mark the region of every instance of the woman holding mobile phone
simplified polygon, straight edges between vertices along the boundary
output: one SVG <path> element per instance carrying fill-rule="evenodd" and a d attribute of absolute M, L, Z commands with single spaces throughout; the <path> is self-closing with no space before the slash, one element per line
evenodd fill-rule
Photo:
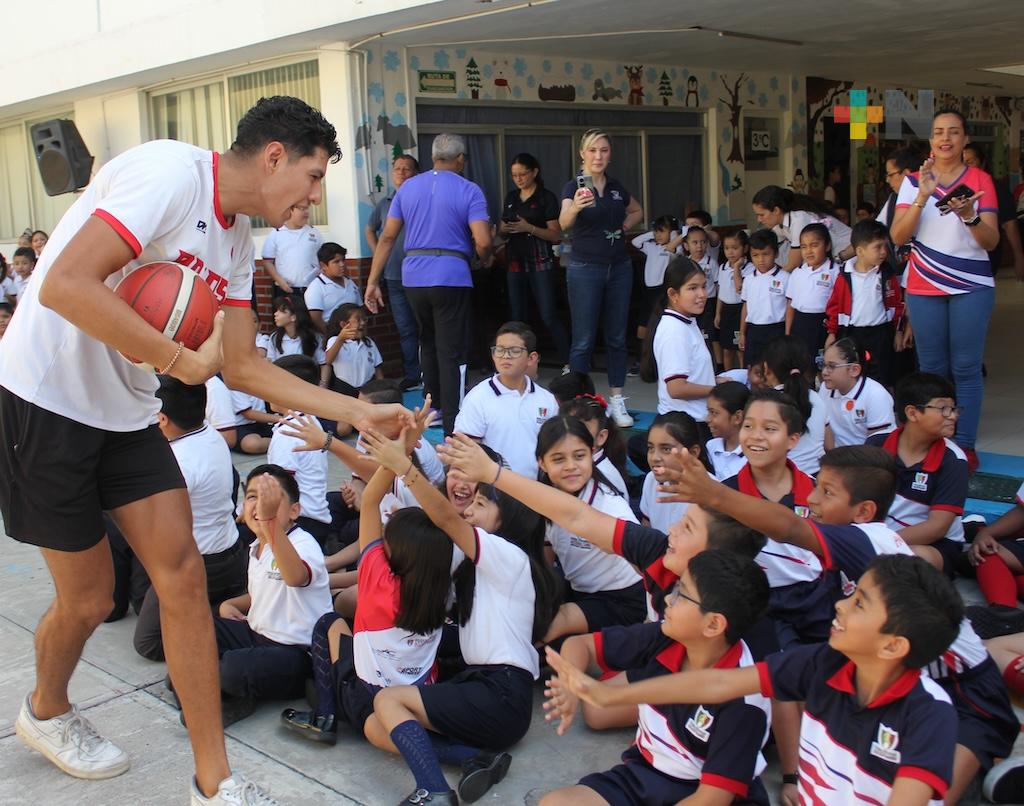
<path fill-rule="evenodd" d="M 632 263 L 626 245 L 626 233 L 644 218 L 642 207 L 623 185 L 605 173 L 612 156 L 611 138 L 599 129 L 589 129 L 582 135 L 580 144 L 581 172 L 563 187 L 559 223 L 563 231 L 572 230 L 572 249 L 567 270 L 567 278 L 572 325 L 572 345 L 570 351 L 570 369 L 589 373 L 599 320 L 603 319 L 610 396 L 608 415 L 620 427 L 630 427 L 633 423 L 622 394 L 627 370 L 626 332 L 633 275 Z"/>
<path fill-rule="evenodd" d="M 954 439 L 966 454 L 971 472 L 979 465 L 974 451 L 983 395 L 982 364 L 983 350 L 994 299 L 994 280 L 987 251 L 995 247 L 999 239 L 996 192 L 990 175 L 979 168 L 964 165 L 963 152 L 968 140 L 965 120 L 957 110 L 939 109 L 933 120 L 930 142 L 931 154 L 918 171 L 905 176 L 900 187 L 890 233 L 896 246 L 911 244 L 906 279 L 907 304 L 915 336 L 920 370 L 954 379 L 958 406 L 962 407 Z M 954 193 L 961 185 L 974 192 L 970 195 Z"/>
<path fill-rule="evenodd" d="M 554 340 L 559 362 L 564 364 L 568 360 L 569 344 L 565 328 L 556 311 L 556 281 L 553 245 L 561 240 L 561 229 L 559 225 L 559 203 L 557 197 L 543 186 L 540 163 L 530 153 L 519 153 L 511 160 L 510 173 L 514 186 L 505 198 L 499 232 L 506 237 L 507 285 L 511 320 L 527 321 L 527 288 L 531 292 L 539 310 L 541 318 Z"/>

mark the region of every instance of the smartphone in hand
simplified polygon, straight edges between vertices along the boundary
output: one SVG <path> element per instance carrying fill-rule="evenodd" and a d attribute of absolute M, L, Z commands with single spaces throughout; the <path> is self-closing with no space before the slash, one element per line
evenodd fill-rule
<path fill-rule="evenodd" d="M 965 184 L 959 184 L 951 191 L 936 201 L 936 207 L 943 212 L 948 212 L 950 202 L 954 199 L 966 199 L 972 197 L 975 192 L 971 187 Z"/>

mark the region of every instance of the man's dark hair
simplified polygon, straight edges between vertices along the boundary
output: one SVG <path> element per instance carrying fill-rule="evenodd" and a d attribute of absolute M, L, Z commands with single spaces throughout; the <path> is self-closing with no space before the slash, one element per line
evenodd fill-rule
<path fill-rule="evenodd" d="M 394 404 L 403 402 L 403 395 L 399 385 L 395 380 L 379 379 L 372 379 L 360 388 L 359 392 L 367 401 L 373 404 Z"/>
<path fill-rule="evenodd" d="M 889 236 L 888 228 L 880 222 L 873 219 L 864 219 L 853 225 L 851 232 L 851 245 L 855 248 L 860 246 L 864 246 L 877 241 L 887 241 Z"/>
<path fill-rule="evenodd" d="M 275 141 L 282 143 L 291 156 L 304 157 L 313 155 L 318 148 L 325 149 L 330 162 L 337 163 L 341 158 L 341 150 L 338 144 L 335 127 L 325 119 L 321 113 L 300 99 L 289 96 L 275 96 L 268 98 L 262 98 L 244 114 L 238 124 L 236 137 L 230 149 L 242 157 L 251 156 L 268 144 Z"/>
<path fill-rule="evenodd" d="M 249 485 L 256 477 L 264 474 L 269 475 L 278 480 L 285 494 L 292 504 L 300 502 L 300 491 L 295 477 L 281 466 L 274 464 L 263 464 L 252 469 L 247 476 L 245 486 L 247 490 Z"/>
<path fill-rule="evenodd" d="M 414 171 L 418 174 L 420 170 L 419 160 L 411 154 L 400 154 L 392 159 L 392 166 L 400 160 L 405 160 L 410 162 Z"/>
<path fill-rule="evenodd" d="M 963 150 L 966 151 L 970 150 L 974 153 L 982 169 L 987 170 L 988 162 L 987 154 L 984 148 L 979 143 L 970 142 L 965 145 Z"/>
<path fill-rule="evenodd" d="M 900 147 L 891 152 L 886 159 L 892 162 L 898 171 L 913 171 L 919 168 L 923 160 L 920 153 L 915 149 L 911 147 Z"/>
<path fill-rule="evenodd" d="M 875 521 L 883 523 L 896 495 L 897 469 L 894 457 L 881 447 L 866 445 L 849 445 L 837 447 L 825 453 L 820 461 L 821 467 L 830 469 L 840 477 L 853 506 L 868 500 L 876 505 Z"/>
<path fill-rule="evenodd" d="M 710 549 L 699 553 L 688 561 L 688 570 L 697 590 L 690 593 L 700 599 L 702 611 L 722 614 L 728 620 L 724 638 L 731 645 L 741 638 L 757 622 L 768 606 L 769 594 L 769 584 L 762 569 L 752 559 L 730 551 Z"/>
<path fill-rule="evenodd" d="M 28 259 L 34 264 L 36 263 L 38 259 L 34 250 L 30 247 L 17 247 L 14 252 L 12 258 L 22 257 Z"/>
<path fill-rule="evenodd" d="M 205 384 L 187 385 L 172 376 L 158 376 L 159 386 L 155 394 L 161 402 L 161 412 L 177 427 L 184 430 L 198 429 L 203 425 L 207 400 L 207 390 Z"/>
<path fill-rule="evenodd" d="M 749 245 L 751 249 L 771 249 L 777 254 L 779 250 L 779 241 L 776 233 L 769 229 L 759 229 L 752 233 L 749 238 Z"/>
<path fill-rule="evenodd" d="M 274 362 L 276 366 L 288 372 L 299 379 L 318 386 L 320 378 L 320 367 L 313 358 L 307 355 L 295 354 L 281 357 Z"/>
<path fill-rule="evenodd" d="M 907 422 L 906 407 L 911 406 L 920 408 L 928 404 L 932 400 L 938 398 L 950 398 L 956 400 L 955 388 L 949 380 L 941 376 L 930 373 L 916 372 L 908 375 L 899 380 L 893 390 L 896 417 L 898 422 L 902 424 Z"/>
<path fill-rule="evenodd" d="M 495 339 L 505 334 L 510 334 L 519 336 L 523 341 L 528 353 L 536 352 L 537 348 L 537 339 L 535 334 L 527 324 L 519 321 L 509 321 L 502 325 L 498 330 L 495 336 Z"/>
<path fill-rule="evenodd" d="M 317 258 L 319 263 L 326 264 L 339 255 L 344 259 L 347 254 L 347 250 L 342 246 L 335 242 L 324 242 L 317 251 Z"/>
<path fill-rule="evenodd" d="M 963 601 L 950 579 L 923 559 L 909 555 L 887 554 L 876 557 L 867 568 L 881 593 L 887 613 L 887 618 L 880 631 L 884 634 L 905 637 L 910 645 L 910 650 L 902 664 L 908 668 L 920 668 L 939 658 L 956 638 L 964 613 Z"/>

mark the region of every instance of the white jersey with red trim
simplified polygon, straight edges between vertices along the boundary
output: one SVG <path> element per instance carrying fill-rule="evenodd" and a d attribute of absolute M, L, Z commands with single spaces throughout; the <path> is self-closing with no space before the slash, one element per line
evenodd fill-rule
<path fill-rule="evenodd" d="M 663 414 L 672 411 L 683 411 L 701 423 L 707 419 L 707 397 L 693 399 L 673 398 L 668 389 L 668 383 L 678 378 L 697 385 L 713 387 L 715 383 L 714 362 L 696 318 L 685 316 L 672 309 L 667 309 L 662 313 L 653 341 L 653 350 L 657 368 L 658 413 Z"/>
<path fill-rule="evenodd" d="M 155 261 L 172 261 L 193 269 L 208 284 L 221 304 L 249 307 L 251 296 L 253 245 L 247 216 L 225 220 L 217 196 L 217 154 L 176 141 L 152 141 L 130 149 L 104 165 L 84 192 L 63 217 L 50 238 L 0 347 L 0 384 L 25 401 L 89 426 L 113 432 L 137 431 L 154 422 L 160 406 L 154 395 L 158 383 L 154 373 L 133 365 L 112 348 L 90 336 L 39 301 L 39 290 L 56 258 L 93 215 L 107 223 L 130 246 L 135 258 L 105 279 L 110 288 L 139 265 Z"/>

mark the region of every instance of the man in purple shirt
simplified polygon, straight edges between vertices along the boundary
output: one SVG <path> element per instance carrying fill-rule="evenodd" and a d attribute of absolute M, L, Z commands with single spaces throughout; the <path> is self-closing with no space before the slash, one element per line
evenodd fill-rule
<path fill-rule="evenodd" d="M 472 286 L 470 262 L 475 251 L 484 266 L 490 266 L 492 251 L 491 225 L 484 196 L 479 187 L 461 176 L 466 157 L 465 140 L 459 135 L 439 134 L 432 144 L 433 170 L 406 180 L 396 192 L 375 251 L 365 293 L 365 306 L 374 314 L 384 305 L 379 282 L 398 234 L 405 228 L 405 258 L 402 265 L 402 283 L 417 322 L 425 393 L 429 393 L 441 412 L 445 434 L 452 432 L 461 397 L 461 376 Z"/>

